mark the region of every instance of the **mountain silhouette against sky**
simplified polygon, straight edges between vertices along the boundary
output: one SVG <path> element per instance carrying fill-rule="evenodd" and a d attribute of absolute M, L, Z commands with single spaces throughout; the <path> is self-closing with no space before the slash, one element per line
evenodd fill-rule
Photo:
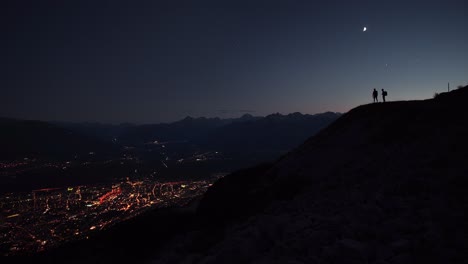
<path fill-rule="evenodd" d="M 275 157 L 284 153 L 339 117 L 339 113 L 328 112 L 320 114 L 311 115 L 296 113 L 287 115 L 275 114 L 264 117 L 257 117 L 247 114 L 237 118 L 226 119 L 201 117 L 195 118 L 189 116 L 176 122 L 168 123 L 140 125 L 126 124 L 114 125 L 95 123 L 86 123 L 50 122 L 4 118 L 0 119 L 0 142 L 2 146 L 0 153 L 0 159 L 15 159 L 27 157 L 35 157 L 69 159 L 77 155 L 83 155 L 90 152 L 118 154 L 118 150 L 127 145 L 134 146 L 156 141 L 181 141 L 196 145 L 200 148 L 226 152 L 241 153 L 245 155 L 256 152 L 263 153 L 268 153 L 267 157 Z M 276 140 L 272 142 L 274 136 Z"/>
<path fill-rule="evenodd" d="M 190 141 L 199 144 L 214 146 L 219 145 L 220 137 L 224 137 L 221 141 L 230 140 L 234 140 L 233 137 L 244 141 L 247 134 L 253 141 L 257 141 L 276 130 L 280 130 L 283 134 L 283 138 L 287 139 L 292 137 L 291 133 L 302 133 L 299 141 L 289 146 L 292 147 L 300 143 L 306 138 L 340 116 L 340 113 L 327 112 L 314 115 L 295 113 L 284 115 L 278 113 L 262 117 L 245 114 L 239 118 L 222 119 L 218 118 L 208 118 L 204 117 L 194 118 L 189 116 L 179 121 L 171 123 L 140 125 L 132 127 L 128 129 L 118 137 L 119 141 L 123 144 L 142 144 L 156 140 L 162 141 L 181 140 Z M 214 140 L 219 142 L 210 142 Z"/>
<path fill-rule="evenodd" d="M 202 223 L 200 228 L 179 236 L 158 251 L 153 263 L 465 263 L 468 258 L 468 197 L 466 193 L 468 186 L 468 131 L 467 86 L 428 100 L 391 102 L 359 106 L 345 114 L 332 124 L 274 163 L 234 173 L 218 181 L 208 191 L 201 202 L 197 211 Z"/>

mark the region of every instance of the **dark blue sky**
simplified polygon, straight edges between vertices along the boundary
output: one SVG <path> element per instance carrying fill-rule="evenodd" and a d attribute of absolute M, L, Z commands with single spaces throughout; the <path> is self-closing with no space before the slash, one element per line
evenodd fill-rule
<path fill-rule="evenodd" d="M 345 112 L 358 105 L 371 102 L 371 88 L 386 89 L 389 93 L 388 100 L 430 99 L 434 93 L 446 90 L 448 81 L 452 87 L 468 83 L 468 3 L 461 1 L 267 1 L 176 1 L 116 1 L 13 1 L 9 4 L 1 3 L 1 79 L 0 116 L 46 120 L 150 123 L 175 121 L 186 116 L 236 117 L 248 112 L 254 115 L 264 115 L 277 112 L 285 114 L 297 111 L 310 114 L 327 111 Z M 361 31 L 365 25 L 369 29 L 365 32 Z"/>

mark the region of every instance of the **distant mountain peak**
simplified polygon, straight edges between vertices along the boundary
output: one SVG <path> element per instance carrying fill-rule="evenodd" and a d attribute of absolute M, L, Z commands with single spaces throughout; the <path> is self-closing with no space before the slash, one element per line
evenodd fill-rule
<path fill-rule="evenodd" d="M 284 116 L 278 112 L 276 113 L 274 113 L 266 116 L 265 118 L 270 119 L 282 117 Z"/>
<path fill-rule="evenodd" d="M 195 119 L 195 118 L 190 116 L 186 116 L 185 118 L 180 121 L 191 121 Z"/>
<path fill-rule="evenodd" d="M 247 113 L 245 114 L 244 114 L 239 118 L 244 119 L 249 118 L 249 119 L 253 117 L 253 115 Z"/>

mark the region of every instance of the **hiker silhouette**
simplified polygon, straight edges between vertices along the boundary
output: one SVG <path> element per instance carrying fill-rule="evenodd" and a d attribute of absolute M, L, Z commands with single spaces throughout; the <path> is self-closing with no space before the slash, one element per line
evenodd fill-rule
<path fill-rule="evenodd" d="M 372 95 L 373 97 L 373 102 L 378 102 L 378 91 L 374 88 Z"/>
<path fill-rule="evenodd" d="M 386 92 L 383 88 L 382 90 L 382 96 L 383 102 L 387 102 L 386 101 L 385 97 L 387 96 L 387 90 Z"/>

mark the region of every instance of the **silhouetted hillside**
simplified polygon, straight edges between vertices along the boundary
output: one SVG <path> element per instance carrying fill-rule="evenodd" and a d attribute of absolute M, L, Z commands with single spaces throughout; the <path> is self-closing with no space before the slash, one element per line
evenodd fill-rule
<path fill-rule="evenodd" d="M 468 100 L 468 86 L 430 100 L 379 103 L 360 106 L 343 115 L 338 120 L 272 165 L 231 174 L 213 185 L 206 194 L 199 207 L 199 218 L 202 224 L 190 233 L 176 237 L 154 257 L 154 263 L 466 263 L 468 253 L 468 166 L 466 162 L 468 155 L 468 110 L 465 105 Z"/>
<path fill-rule="evenodd" d="M 110 143 L 106 143 L 100 140 L 79 134 L 50 123 L 38 121 L 20 120 L 2 118 L 0 121 L 0 146 L 2 146 L 0 150 L 0 159 L 12 159 L 28 157 L 46 157 L 63 159 L 85 154 L 91 152 L 95 152 L 101 154 L 115 151 L 116 147 Z"/>

